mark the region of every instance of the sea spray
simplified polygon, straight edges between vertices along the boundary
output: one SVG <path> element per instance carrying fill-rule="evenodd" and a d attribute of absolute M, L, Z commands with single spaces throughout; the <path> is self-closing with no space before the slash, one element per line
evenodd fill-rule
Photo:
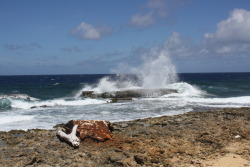
<path fill-rule="evenodd" d="M 165 51 L 163 51 L 159 53 L 159 56 L 155 57 L 146 57 L 143 64 L 138 68 L 136 68 L 137 73 L 139 74 L 142 82 L 142 88 L 150 89 L 151 88 L 164 88 L 166 85 L 174 83 L 178 81 L 178 77 L 176 72 L 175 67 L 172 63 L 170 58 L 169 57 L 167 52 Z"/>
<path fill-rule="evenodd" d="M 150 89 L 163 88 L 170 84 L 178 82 L 178 76 L 176 72 L 175 67 L 172 63 L 167 51 L 161 51 L 157 52 L 153 49 L 149 54 L 144 56 L 142 64 L 137 66 L 138 67 L 133 67 L 126 65 L 126 72 L 130 74 L 125 74 L 125 71 L 119 68 L 113 71 L 117 72 L 115 78 L 109 77 L 105 77 L 101 79 L 97 85 L 93 86 L 89 85 L 85 85 L 81 91 L 77 93 L 78 97 L 82 91 L 87 91 L 91 90 L 97 93 L 111 92 L 114 91 L 130 89 L 139 89 L 137 88 L 146 89 Z"/>

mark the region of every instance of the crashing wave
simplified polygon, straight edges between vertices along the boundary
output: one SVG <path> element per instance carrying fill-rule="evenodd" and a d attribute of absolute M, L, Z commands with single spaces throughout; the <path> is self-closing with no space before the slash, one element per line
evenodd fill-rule
<path fill-rule="evenodd" d="M 35 101 L 39 99 L 32 97 L 31 97 L 26 94 L 7 94 L 3 95 L 0 95 L 0 99 L 12 98 L 17 99 L 21 99 L 31 101 Z"/>

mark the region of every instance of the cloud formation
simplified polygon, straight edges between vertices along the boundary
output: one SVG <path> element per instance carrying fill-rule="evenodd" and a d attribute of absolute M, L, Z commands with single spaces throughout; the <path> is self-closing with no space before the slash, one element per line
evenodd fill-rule
<path fill-rule="evenodd" d="M 7 50 L 15 51 L 19 51 L 25 49 L 25 47 L 21 45 L 9 44 L 5 44 L 4 48 Z"/>
<path fill-rule="evenodd" d="M 84 40 L 85 39 L 92 40 L 96 40 L 104 37 L 105 36 L 110 35 L 112 32 L 112 28 L 108 26 L 104 25 L 100 26 L 94 26 L 90 24 L 84 23 L 86 22 L 81 22 L 78 26 L 71 31 L 71 33 L 72 35 L 80 38 Z"/>
<path fill-rule="evenodd" d="M 144 15 L 140 14 L 137 14 L 131 17 L 131 19 L 129 23 L 130 26 L 139 27 L 147 27 L 151 25 L 155 22 L 155 20 L 152 14 L 153 13 L 148 13 Z"/>
<path fill-rule="evenodd" d="M 224 20 L 223 20 L 217 24 L 217 29 L 215 33 L 206 33 L 205 36 L 206 39 L 212 39 L 229 42 L 250 42 L 250 11 L 249 11 L 242 9 L 234 9 L 231 13 L 228 19 Z"/>
<path fill-rule="evenodd" d="M 153 48 L 149 49 L 141 49 L 137 48 L 135 54 L 132 53 L 132 55 L 123 61 L 125 63 L 119 65 L 124 71 L 128 69 L 125 65 L 127 64 L 136 66 L 145 59 L 153 59 L 162 53 L 167 53 L 171 58 L 177 65 L 179 70 L 184 71 L 214 71 L 218 70 L 218 68 L 222 71 L 246 71 L 249 67 L 250 45 L 250 11 L 242 9 L 234 9 L 227 18 L 218 22 L 215 32 L 205 33 L 203 37 L 200 42 L 194 42 L 191 38 L 184 36 L 180 33 L 174 32 L 168 37 L 164 43 Z M 239 63 L 241 66 L 239 67 Z"/>
<path fill-rule="evenodd" d="M 166 18 L 177 8 L 181 6 L 184 4 L 184 0 L 174 0 L 176 1 L 168 0 L 148 0 L 146 4 L 144 6 L 143 10 L 132 16 L 128 24 L 129 26 L 134 27 L 148 27 L 156 23 L 158 20 Z"/>
<path fill-rule="evenodd" d="M 27 51 L 35 49 L 39 49 L 42 48 L 40 44 L 36 42 L 31 42 L 31 43 L 27 45 L 13 44 L 4 44 L 4 48 L 7 50 L 18 52 L 19 51 Z"/>
<path fill-rule="evenodd" d="M 226 54 L 228 53 L 249 51 L 250 49 L 250 11 L 249 11 L 242 9 L 234 9 L 230 14 L 228 18 L 225 20 L 220 21 L 217 25 L 217 30 L 213 33 L 206 33 L 204 36 L 204 42 L 207 47 L 207 50 L 210 50 L 216 53 Z"/>

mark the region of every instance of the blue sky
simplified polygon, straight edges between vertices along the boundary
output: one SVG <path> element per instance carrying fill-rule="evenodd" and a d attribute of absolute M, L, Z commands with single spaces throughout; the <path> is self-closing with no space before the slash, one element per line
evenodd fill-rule
<path fill-rule="evenodd" d="M 30 0 L 0 0 L 0 75 L 60 74 L 84 74 L 111 73 L 122 67 L 137 67 L 144 63 L 145 59 L 154 60 L 158 54 L 165 52 L 178 72 L 250 72 L 250 0 L 244 0 L 205 0 L 113 0 L 76 0 L 72 1 L 60 0 L 42 0 L 38 1 Z M 126 68 L 122 70 L 126 73 Z"/>

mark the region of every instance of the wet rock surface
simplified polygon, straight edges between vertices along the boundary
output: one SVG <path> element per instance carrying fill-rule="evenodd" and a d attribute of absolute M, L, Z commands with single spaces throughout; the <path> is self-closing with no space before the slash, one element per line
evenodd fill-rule
<path fill-rule="evenodd" d="M 86 139 L 81 144 L 79 148 L 75 148 L 59 140 L 56 136 L 56 130 L 48 130 L 34 129 L 26 131 L 16 130 L 8 132 L 0 132 L 0 166 L 74 166 L 97 167 L 102 166 L 106 167 L 117 166 L 145 166 L 166 167 L 171 166 L 175 167 L 186 166 L 204 166 L 205 159 L 213 158 L 230 153 L 236 154 L 249 161 L 250 161 L 250 108 L 245 108 L 231 109 L 222 109 L 214 111 L 194 112 L 173 116 L 168 116 L 131 121 L 113 123 L 112 139 L 104 142 L 97 142 L 90 139 Z"/>
<path fill-rule="evenodd" d="M 135 90 L 130 90 L 118 91 L 112 92 L 96 93 L 93 91 L 83 91 L 81 96 L 83 97 L 96 98 L 108 98 L 125 99 L 133 98 L 144 97 L 157 97 L 172 93 L 178 93 L 177 90 L 171 89 L 133 89 Z"/>

